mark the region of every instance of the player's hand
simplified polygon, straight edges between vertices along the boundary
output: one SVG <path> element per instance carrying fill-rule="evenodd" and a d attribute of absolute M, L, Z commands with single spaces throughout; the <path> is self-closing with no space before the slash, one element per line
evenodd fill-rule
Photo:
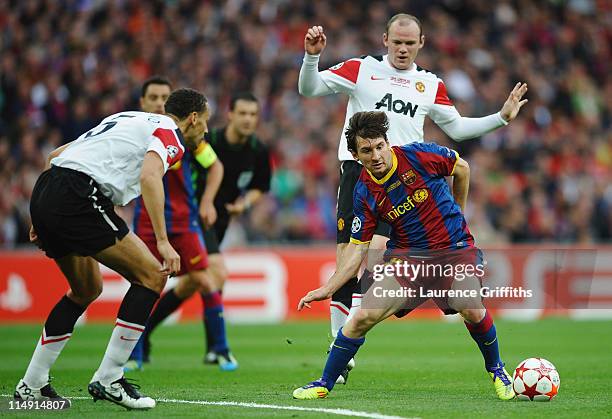
<path fill-rule="evenodd" d="M 33 224 L 30 228 L 29 233 L 29 238 L 30 242 L 34 244 L 38 247 L 42 249 L 42 244 L 37 235 L 37 234 L 34 229 Z"/>
<path fill-rule="evenodd" d="M 508 98 L 502 107 L 500 113 L 502 117 L 505 121 L 509 122 L 515 119 L 520 109 L 524 104 L 528 102 L 528 99 L 521 100 L 523 96 L 524 96 L 528 89 L 527 84 L 525 83 L 518 82 L 510 93 Z"/>
<path fill-rule="evenodd" d="M 202 201 L 199 210 L 199 214 L 203 223 L 205 228 L 207 229 L 213 226 L 217 219 L 218 214 L 214 205 L 212 202 L 208 202 Z"/>
<path fill-rule="evenodd" d="M 167 240 L 157 241 L 157 249 L 159 253 L 163 259 L 163 265 L 161 273 L 165 275 L 174 275 L 180 271 L 180 257 Z"/>
<path fill-rule="evenodd" d="M 298 304 L 297 310 L 300 311 L 304 308 L 311 308 L 309 303 L 315 301 L 320 301 L 325 300 L 331 298 L 332 293 L 328 290 L 326 286 L 324 286 L 317 289 L 311 291 L 302 298 Z"/>
<path fill-rule="evenodd" d="M 326 37 L 323 31 L 322 26 L 313 26 L 307 30 L 304 40 L 304 44 L 305 50 L 308 54 L 313 55 L 320 54 L 326 45 Z"/>
<path fill-rule="evenodd" d="M 241 215 L 247 208 L 246 203 L 245 205 L 244 199 L 243 199 L 238 198 L 234 203 L 229 203 L 225 204 L 225 206 L 230 215 L 234 216 Z"/>

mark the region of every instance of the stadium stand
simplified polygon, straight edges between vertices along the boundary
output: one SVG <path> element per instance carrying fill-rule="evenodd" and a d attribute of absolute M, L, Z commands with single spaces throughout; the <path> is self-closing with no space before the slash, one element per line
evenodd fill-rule
<path fill-rule="evenodd" d="M 608 242 L 612 236 L 612 35 L 610 2 L 591 0 L 546 1 L 414 0 L 406 10 L 403 2 L 276 0 L 242 1 L 57 1 L 0 1 L 0 246 L 10 248 L 27 244 L 29 194 L 48 152 L 96 124 L 103 116 L 127 109 L 136 109 L 141 81 L 154 74 L 165 74 L 177 87 L 189 86 L 206 92 L 215 111 L 211 126 L 221 126 L 232 91 L 250 89 L 259 97 L 262 105 L 259 135 L 271 146 L 275 170 L 272 193 L 232 230 L 230 240 L 254 242 L 312 242 L 335 238 L 335 199 L 338 176 L 337 145 L 347 99 L 339 95 L 306 100 L 297 93 L 297 77 L 303 54 L 303 36 L 309 24 L 324 25 L 329 40 L 320 68 L 363 53 L 384 52 L 381 39 L 387 18 L 400 10 L 422 17 L 427 42 L 416 63 L 439 74 L 446 81 L 450 97 L 464 116 L 481 116 L 498 110 L 516 80 L 529 82 L 529 103 L 512 125 L 475 140 L 454 144 L 432 124 L 427 125 L 425 137 L 455 147 L 472 165 L 472 182 L 467 216 L 480 244 L 549 241 L 575 243 Z"/>

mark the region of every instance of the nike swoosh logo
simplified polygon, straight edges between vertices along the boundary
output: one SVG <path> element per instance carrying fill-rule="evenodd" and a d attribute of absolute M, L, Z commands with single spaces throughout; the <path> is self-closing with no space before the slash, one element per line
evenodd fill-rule
<path fill-rule="evenodd" d="M 386 199 L 386 197 L 384 197 L 377 205 L 377 206 L 381 206 Z"/>
<path fill-rule="evenodd" d="M 333 346 L 340 349 L 347 350 L 347 351 L 350 349 L 342 347 L 335 344 Z"/>
<path fill-rule="evenodd" d="M 122 400 L 122 395 L 116 396 L 113 395 L 107 391 L 105 391 L 106 396 L 110 397 L 112 399 L 117 402 L 123 401 Z"/>
<path fill-rule="evenodd" d="M 190 258 L 190 262 L 192 265 L 195 264 L 201 260 L 201 255 L 199 255 L 195 257 L 191 259 Z"/>
<path fill-rule="evenodd" d="M 497 339 L 497 337 L 496 337 L 492 340 L 494 341 L 488 342 L 484 342 L 485 347 L 486 346 L 489 346 L 493 344 Z"/>
<path fill-rule="evenodd" d="M 380 80 L 384 80 L 387 78 L 381 77 L 383 78 L 379 77 L 377 77 L 373 75 L 371 76 L 371 80 L 375 80 L 373 81 Z"/>
<path fill-rule="evenodd" d="M 138 341 L 138 338 L 133 338 L 135 339 L 129 338 L 125 338 L 122 334 L 120 337 L 121 340 L 128 341 Z"/>

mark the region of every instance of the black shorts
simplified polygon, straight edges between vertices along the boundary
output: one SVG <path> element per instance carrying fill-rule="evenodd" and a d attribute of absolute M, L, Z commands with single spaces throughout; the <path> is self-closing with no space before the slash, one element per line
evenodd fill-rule
<path fill-rule="evenodd" d="M 342 161 L 340 167 L 340 181 L 338 193 L 337 212 L 337 244 L 349 243 L 351 234 L 351 229 L 350 227 L 354 217 L 353 208 L 353 199 L 355 186 L 361 173 L 363 166 L 356 161 Z M 374 234 L 390 238 L 391 226 L 385 222 L 379 221 Z"/>
<path fill-rule="evenodd" d="M 113 245 L 130 231 L 125 222 L 115 213 L 113 203 L 102 194 L 97 183 L 86 174 L 70 169 L 53 166 L 48 170 L 42 173 L 35 184 L 31 197 L 30 210 L 33 226 L 48 257 L 56 259 L 73 253 L 83 256 L 91 256 Z"/>
<path fill-rule="evenodd" d="M 223 239 L 228 227 L 229 222 L 229 218 L 222 217 L 217 219 L 217 221 L 214 226 L 206 230 L 202 224 L 201 225 L 203 233 L 206 249 L 209 255 L 220 253 L 220 245 Z"/>

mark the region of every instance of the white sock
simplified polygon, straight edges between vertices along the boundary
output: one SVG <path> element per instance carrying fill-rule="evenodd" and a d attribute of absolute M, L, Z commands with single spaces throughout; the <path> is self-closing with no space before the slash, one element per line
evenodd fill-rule
<path fill-rule="evenodd" d="M 354 293 L 352 295 L 352 302 L 350 310 L 346 320 L 346 322 L 351 319 L 360 308 L 362 299 L 362 294 Z"/>
<path fill-rule="evenodd" d="M 340 328 L 343 327 L 349 314 L 350 309 L 340 302 L 336 301 L 332 301 L 330 305 L 330 317 L 331 329 L 332 337 L 335 338 Z"/>
<path fill-rule="evenodd" d="M 36 389 L 40 389 L 48 383 L 50 369 L 63 349 L 65 345 L 71 336 L 71 332 L 60 336 L 47 336 L 44 328 L 23 379 L 28 386 Z"/>
<path fill-rule="evenodd" d="M 144 326 L 124 321 L 118 318 L 100 366 L 93 376 L 92 381 L 100 381 L 102 385 L 107 386 L 119 379 L 123 376 L 123 368 L 145 328 Z"/>

